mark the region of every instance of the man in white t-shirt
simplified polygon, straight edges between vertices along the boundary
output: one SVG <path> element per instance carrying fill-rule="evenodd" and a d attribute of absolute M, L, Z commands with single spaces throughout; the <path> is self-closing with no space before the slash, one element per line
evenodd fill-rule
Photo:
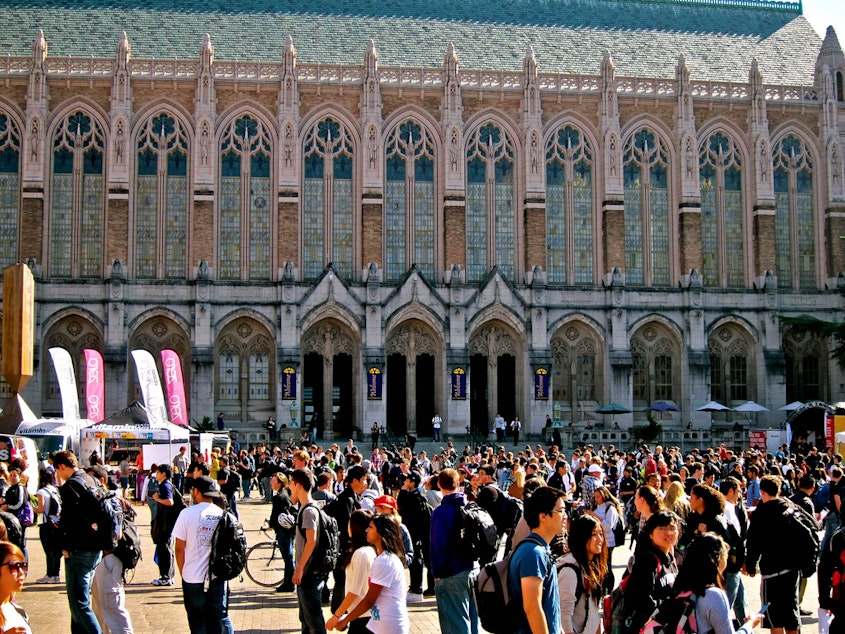
<path fill-rule="evenodd" d="M 440 442 L 441 436 L 440 437 L 442 423 L 442 419 L 439 415 L 439 413 L 435 413 L 434 417 L 432 418 L 433 438 L 433 442 Z"/>
<path fill-rule="evenodd" d="M 228 612 L 228 584 L 224 579 L 209 580 L 207 590 L 205 586 L 210 560 L 212 535 L 224 511 L 214 503 L 223 499 L 217 483 L 207 475 L 192 479 L 191 497 L 194 504 L 179 514 L 172 534 L 175 538 L 175 553 L 176 561 L 182 580 L 183 598 L 191 633 L 200 632 L 228 634 L 235 632 Z"/>

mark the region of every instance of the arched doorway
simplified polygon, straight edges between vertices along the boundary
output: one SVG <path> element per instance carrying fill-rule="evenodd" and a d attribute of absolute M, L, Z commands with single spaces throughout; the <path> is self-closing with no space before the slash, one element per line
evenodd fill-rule
<path fill-rule="evenodd" d="M 492 427 L 492 422 L 497 412 L 510 422 L 517 415 L 524 420 L 523 425 L 527 424 L 526 413 L 519 410 L 522 406 L 523 374 L 517 363 L 519 356 L 519 348 L 516 337 L 509 327 L 499 322 L 493 322 L 484 326 L 471 336 L 469 345 L 470 357 L 470 423 L 473 431 L 487 435 Z"/>
<path fill-rule="evenodd" d="M 355 387 L 358 383 L 358 349 L 351 335 L 339 324 L 333 321 L 325 321 L 310 329 L 303 339 L 304 370 L 303 383 L 303 426 L 309 428 L 315 415 L 317 419 L 318 435 L 323 438 L 351 438 L 353 428 L 361 426 L 357 418 Z"/>
<path fill-rule="evenodd" d="M 440 347 L 436 338 L 422 321 L 412 320 L 403 323 L 391 332 L 386 343 L 387 365 L 387 424 L 394 434 L 410 433 L 420 437 L 432 436 L 431 420 L 438 409 L 440 382 L 435 368 Z"/>
<path fill-rule="evenodd" d="M 51 347 L 60 347 L 68 351 L 74 364 L 79 398 L 83 398 L 85 386 L 84 375 L 81 371 L 85 367 L 84 352 L 86 348 L 103 352 L 103 343 L 101 334 L 90 321 L 79 315 L 73 314 L 62 318 L 51 327 L 44 338 L 41 368 L 42 376 L 42 416 L 62 417 L 62 406 L 58 380 L 52 363 L 47 352 Z M 81 412 L 85 412 L 85 408 L 81 407 Z"/>
<path fill-rule="evenodd" d="M 129 350 L 141 349 L 150 352 L 154 359 L 160 376 L 164 377 L 160 351 L 168 349 L 175 351 L 179 356 L 182 367 L 183 379 L 186 386 L 191 386 L 190 364 L 191 352 L 190 341 L 183 329 L 172 319 L 163 315 L 154 315 L 140 324 L 130 338 Z M 136 400 L 143 401 L 137 378 L 135 363 L 130 360 L 128 371 L 128 382 L 127 389 L 128 403 Z M 190 390 L 186 390 L 187 405 L 190 412 Z"/>
<path fill-rule="evenodd" d="M 603 402 L 604 368 L 601 342 L 593 330 L 582 322 L 572 321 L 562 327 L 550 340 L 553 359 L 552 374 L 553 404 L 555 408 L 559 408 L 561 420 L 566 424 L 572 423 L 588 418 L 587 413 L 595 409 L 599 402 Z"/>

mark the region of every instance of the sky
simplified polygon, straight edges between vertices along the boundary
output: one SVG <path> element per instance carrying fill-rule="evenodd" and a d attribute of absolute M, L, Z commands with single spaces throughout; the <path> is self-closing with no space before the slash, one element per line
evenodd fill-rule
<path fill-rule="evenodd" d="M 841 45 L 845 46 L 845 0 L 803 0 L 803 14 L 823 39 L 828 26 L 833 26 Z"/>

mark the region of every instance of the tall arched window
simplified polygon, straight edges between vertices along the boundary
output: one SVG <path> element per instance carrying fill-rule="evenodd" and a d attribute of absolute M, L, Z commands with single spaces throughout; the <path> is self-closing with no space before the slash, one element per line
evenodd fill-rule
<path fill-rule="evenodd" d="M 260 121 L 249 116 L 243 116 L 231 122 L 221 138 L 220 151 L 221 177 L 219 203 L 219 260 L 220 278 L 226 280 L 268 280 L 271 273 L 272 200 L 271 191 L 271 147 L 270 136 Z"/>
<path fill-rule="evenodd" d="M 753 356 L 752 351 L 755 346 L 744 331 L 731 324 L 724 324 L 719 327 L 709 336 L 708 345 L 710 353 L 710 398 L 730 406 L 756 398 Z"/>
<path fill-rule="evenodd" d="M 593 152 L 585 136 L 578 130 L 569 125 L 557 130 L 548 141 L 546 149 L 546 191 L 547 281 L 559 283 L 590 284 L 594 282 L 593 267 Z"/>
<path fill-rule="evenodd" d="M 0 267 L 5 267 L 18 261 L 18 233 L 20 210 L 20 148 L 21 138 L 18 128 L 7 114 L 0 112 Z"/>
<path fill-rule="evenodd" d="M 776 255 L 778 283 L 779 288 L 816 288 L 816 237 L 813 219 L 813 162 L 806 144 L 798 137 L 790 135 L 776 144 L 773 158 L 776 213 Z"/>
<path fill-rule="evenodd" d="M 670 281 L 670 264 L 669 260 L 670 230 L 668 175 L 668 151 L 660 137 L 644 127 L 634 134 L 627 142 L 624 154 L 624 210 L 626 283 L 634 285 L 668 285 Z"/>
<path fill-rule="evenodd" d="M 338 273 L 350 278 L 354 269 L 353 250 L 354 228 L 353 143 L 349 133 L 343 124 L 327 117 L 313 127 L 306 138 L 304 149 L 303 230 L 303 261 L 305 278 L 314 279 L 330 261 Z"/>
<path fill-rule="evenodd" d="M 187 137 L 178 120 L 166 114 L 159 114 L 146 122 L 139 136 L 137 147 L 137 161 L 135 199 L 135 276 L 139 278 L 182 278 L 186 277 L 187 255 L 187 214 L 189 194 L 187 171 L 188 167 L 188 152 Z"/>
<path fill-rule="evenodd" d="M 435 269 L 435 230 L 434 147 L 430 134 L 425 127 L 410 119 L 395 128 L 388 138 L 386 149 L 385 222 L 384 226 L 385 242 L 385 273 L 387 279 L 398 279 L 412 263 L 416 263 L 420 270 L 430 279 L 434 279 Z"/>
<path fill-rule="evenodd" d="M 275 384 L 275 363 L 274 348 L 270 334 L 263 326 L 248 318 L 242 318 L 226 326 L 220 336 L 216 345 L 216 395 L 215 412 L 225 412 L 228 419 L 245 423 L 251 420 L 265 419 L 275 412 L 275 390 L 270 388 Z"/>
<path fill-rule="evenodd" d="M 733 139 L 718 131 L 709 137 L 700 147 L 700 177 L 702 224 L 702 254 L 704 283 L 708 286 L 740 287 L 744 285 L 743 197 L 742 192 L 742 167 L 739 152 Z"/>
<path fill-rule="evenodd" d="M 632 365 L 632 381 L 634 408 L 639 409 L 657 400 L 673 401 L 681 391 L 680 377 L 674 360 L 679 359 L 680 353 L 673 337 L 662 326 L 650 324 L 637 331 L 631 339 Z"/>
<path fill-rule="evenodd" d="M 103 132 L 95 119 L 80 110 L 60 121 L 52 141 L 53 163 L 49 236 L 49 255 L 50 275 L 56 277 L 95 277 L 101 275 L 103 259 L 103 234 L 105 199 L 104 153 L 105 141 Z"/>
<path fill-rule="evenodd" d="M 467 258 L 467 281 L 478 281 L 496 264 L 504 274 L 512 279 L 515 273 L 515 218 L 514 145 L 504 130 L 491 123 L 487 123 L 478 129 L 470 139 L 467 148 L 466 232 Z"/>

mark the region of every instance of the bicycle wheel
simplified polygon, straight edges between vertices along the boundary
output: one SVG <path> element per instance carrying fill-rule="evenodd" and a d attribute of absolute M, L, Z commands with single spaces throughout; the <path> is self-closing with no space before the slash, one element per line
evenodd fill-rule
<path fill-rule="evenodd" d="M 274 542 L 263 542 L 253 545 L 247 552 L 245 572 L 250 579 L 257 584 L 264 587 L 275 587 L 282 583 L 284 575 L 284 561 L 280 550 Z"/>

